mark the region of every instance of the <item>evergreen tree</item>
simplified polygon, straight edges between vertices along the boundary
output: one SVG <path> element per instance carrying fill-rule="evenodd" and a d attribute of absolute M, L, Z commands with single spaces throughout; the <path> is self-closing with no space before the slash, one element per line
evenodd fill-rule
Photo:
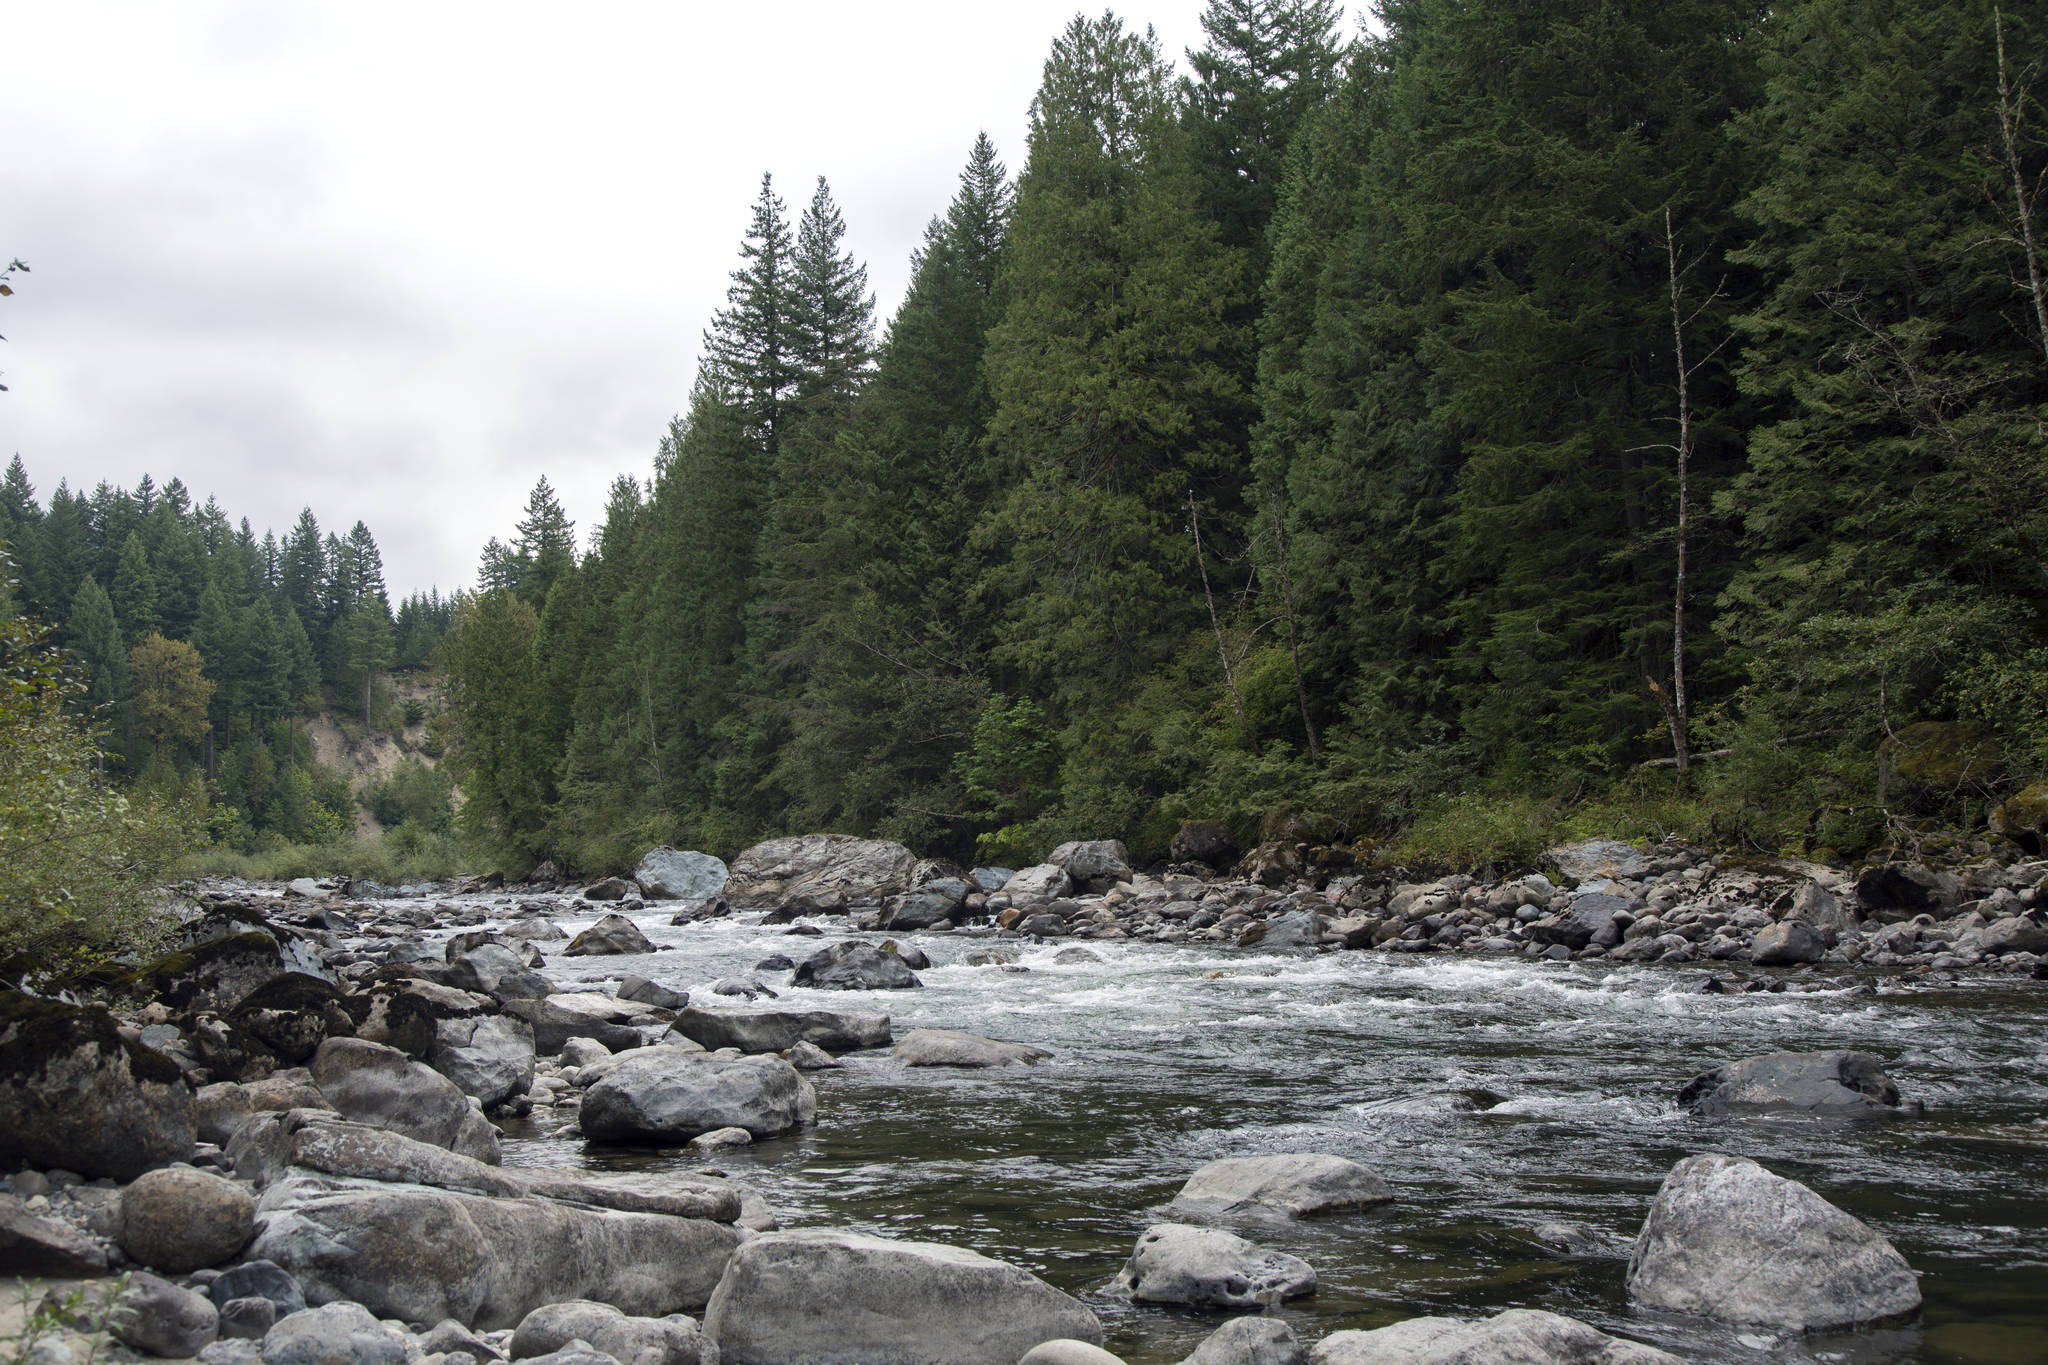
<path fill-rule="evenodd" d="M 302 621 L 319 620 L 321 590 L 328 577 L 328 567 L 318 522 L 309 506 L 303 509 L 295 525 L 282 544 L 278 558 L 277 581 L 285 600 Z"/>
<path fill-rule="evenodd" d="M 851 398 L 865 377 L 873 353 L 873 298 L 867 288 L 867 269 L 841 248 L 846 226 L 823 175 L 798 224 L 789 295 L 798 398 L 808 406 L 822 397 Z"/>
<path fill-rule="evenodd" d="M 547 479 L 543 475 L 530 494 L 525 515 L 518 524 L 508 564 L 511 589 L 537 609 L 544 605 L 552 588 L 575 566 L 574 523 L 568 519 Z"/>
<path fill-rule="evenodd" d="M 149 635 L 156 632 L 159 624 L 157 586 L 141 535 L 132 530 L 123 544 L 112 580 L 110 595 L 117 619 L 121 622 L 123 634 L 131 649 Z"/>
<path fill-rule="evenodd" d="M 742 265 L 733 272 L 727 307 L 716 314 L 704 337 L 701 367 L 716 377 L 716 381 L 747 414 L 751 432 L 771 467 L 779 450 L 788 405 L 798 391 L 800 330 L 792 305 L 794 265 L 792 240 L 782 200 L 774 194 L 771 176 L 764 174 L 752 222 L 741 247 Z"/>
<path fill-rule="evenodd" d="M 79 586 L 67 614 L 69 642 L 83 674 L 86 704 L 96 709 L 108 709 L 127 698 L 129 687 L 126 644 L 122 639 L 110 599 L 96 580 L 87 577 Z"/>

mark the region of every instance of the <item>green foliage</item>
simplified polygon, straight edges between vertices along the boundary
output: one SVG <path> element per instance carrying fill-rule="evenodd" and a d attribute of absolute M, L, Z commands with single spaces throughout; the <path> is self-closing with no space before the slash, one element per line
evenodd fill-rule
<path fill-rule="evenodd" d="M 453 780 L 439 768 L 414 759 L 406 759 L 368 789 L 366 802 L 377 821 L 389 831 L 406 822 L 427 833 L 441 833 L 451 826 L 454 816 L 451 800 Z"/>
<path fill-rule="evenodd" d="M 429 832 L 407 822 L 386 833 L 366 838 L 349 835 L 317 842 L 293 843 L 273 837 L 262 842 L 263 846 L 246 851 L 217 847 L 185 859 L 176 870 L 184 877 L 218 877 L 263 880 L 289 880 L 301 877 L 362 877 L 392 885 L 415 881 L 445 881 L 473 871 L 478 857 L 456 834 Z"/>
<path fill-rule="evenodd" d="M 1550 820 L 1543 804 L 1529 796 L 1491 796 L 1473 793 L 1434 802 L 1420 812 L 1407 832 L 1385 850 L 1384 856 L 1397 863 L 1419 867 L 1477 871 L 1490 868 L 1496 875 L 1532 870 L 1549 840 Z"/>

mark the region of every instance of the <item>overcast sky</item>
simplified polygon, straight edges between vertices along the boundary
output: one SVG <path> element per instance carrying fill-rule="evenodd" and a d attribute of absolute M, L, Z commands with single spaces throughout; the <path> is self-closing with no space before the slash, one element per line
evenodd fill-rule
<path fill-rule="evenodd" d="M 946 206 L 977 130 L 987 129 L 1013 174 L 1022 167 L 1027 114 L 1051 41 L 1076 12 L 1072 0 L 1013 0 L 987 5 L 891 2 L 488 4 L 431 0 L 61 2 L 9 8 L 0 89 L 0 262 L 17 255 L 33 268 L 0 307 L 0 461 L 19 452 L 44 503 L 61 478 L 78 487 L 176 477 L 262 531 L 287 531 L 304 505 L 336 533 L 363 519 L 379 540 L 392 593 L 467 586 L 484 540 L 508 533 L 544 473 L 585 535 L 618 473 L 646 474 L 668 418 L 685 404 L 703 328 L 722 301 L 763 171 L 772 172 L 793 220 L 824 173 L 845 215 L 850 248 L 867 263 L 884 323 L 899 300 L 924 223 Z M 1149 0 L 1118 12 L 1136 28 L 1151 23 L 1170 57 L 1200 43 L 1201 0 Z"/>

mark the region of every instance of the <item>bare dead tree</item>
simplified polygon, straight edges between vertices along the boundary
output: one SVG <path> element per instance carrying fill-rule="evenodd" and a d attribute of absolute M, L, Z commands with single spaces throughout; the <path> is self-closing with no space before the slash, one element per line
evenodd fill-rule
<path fill-rule="evenodd" d="M 1234 669 L 1216 608 L 1210 581 L 1206 571 L 1206 560 L 1199 524 L 1199 515 L 1191 489 L 1187 494 L 1188 526 L 1196 550 L 1198 566 L 1219 660 L 1233 707 L 1238 728 L 1247 747 L 1256 754 L 1258 746 L 1251 733 Z"/>
<path fill-rule="evenodd" d="M 1993 8 L 1998 80 L 1998 114 L 2004 165 L 2012 181 L 2018 239 L 2026 261 L 2027 284 L 2045 360 L 2048 360 L 2048 287 L 2044 287 L 2043 273 L 2032 218 L 2032 202 L 2039 190 L 2039 176 L 2030 194 L 2021 153 L 2021 141 L 2024 118 L 2024 76 L 2021 89 L 2015 89 L 2007 58 L 2001 10 Z"/>

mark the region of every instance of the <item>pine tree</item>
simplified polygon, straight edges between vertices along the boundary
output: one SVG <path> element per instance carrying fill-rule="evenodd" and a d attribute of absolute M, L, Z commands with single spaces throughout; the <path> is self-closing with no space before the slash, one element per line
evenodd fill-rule
<path fill-rule="evenodd" d="M 86 577 L 77 589 L 67 614 L 67 636 L 84 675 L 87 705 L 100 709 L 111 708 L 128 696 L 127 644 L 122 640 L 110 598 L 96 580 Z"/>
<path fill-rule="evenodd" d="M 518 524 L 506 570 L 512 590 L 538 610 L 545 603 L 554 585 L 573 569 L 575 562 L 574 522 L 568 519 L 547 479 L 543 476 L 531 491 L 525 515 Z"/>
<path fill-rule="evenodd" d="M 742 265 L 733 272 L 727 307 L 716 314 L 704 337 L 700 367 L 715 376 L 717 384 L 747 413 L 751 431 L 771 469 L 779 449 L 788 405 L 798 390 L 798 325 L 792 309 L 793 246 L 782 200 L 774 194 L 771 176 L 764 174 L 752 222 L 741 247 Z"/>
<path fill-rule="evenodd" d="M 798 223 L 789 294 L 798 399 L 808 408 L 821 399 L 850 400 L 865 379 L 873 354 L 873 296 L 868 292 L 866 268 L 841 248 L 846 227 L 824 176 L 820 175 L 813 198 Z"/>
<path fill-rule="evenodd" d="M 110 595 L 116 616 L 121 624 L 124 638 L 131 649 L 149 635 L 156 632 L 159 624 L 157 585 L 140 532 L 131 531 L 123 543 L 112 580 Z"/>

